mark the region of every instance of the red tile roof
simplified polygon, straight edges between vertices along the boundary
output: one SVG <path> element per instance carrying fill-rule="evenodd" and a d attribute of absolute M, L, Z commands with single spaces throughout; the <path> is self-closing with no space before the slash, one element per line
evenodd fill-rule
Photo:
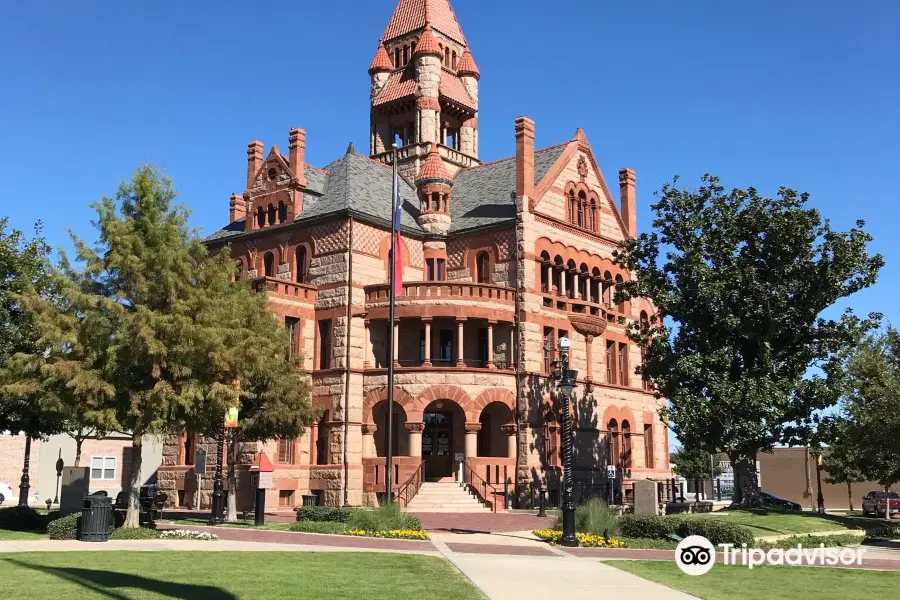
<path fill-rule="evenodd" d="M 473 110 L 477 110 L 475 103 L 469 95 L 460 79 L 455 75 L 445 70 L 441 72 L 440 94 L 443 96 L 463 106 Z"/>
<path fill-rule="evenodd" d="M 418 40 L 414 53 L 414 57 L 431 55 L 439 58 L 443 58 L 443 52 L 432 29 L 430 24 L 426 24 L 425 28 Z"/>
<path fill-rule="evenodd" d="M 379 46 L 375 56 L 369 68 L 369 73 L 370 75 L 377 72 L 389 71 L 393 70 L 393 64 L 383 44 L 379 42 Z"/>
<path fill-rule="evenodd" d="M 428 154 L 420 169 L 419 175 L 417 176 L 416 181 L 432 179 L 443 179 L 450 182 L 451 178 L 445 167 L 444 163 L 439 154 L 437 144 L 432 143 Z"/>
<path fill-rule="evenodd" d="M 459 76 L 467 75 L 471 75 L 480 80 L 480 72 L 472 56 L 471 51 L 467 48 L 464 52 L 463 56 L 458 66 L 457 72 Z"/>
<path fill-rule="evenodd" d="M 434 29 L 461 43 L 466 45 L 466 40 L 448 0 L 400 0 L 384 33 L 383 40 L 388 41 L 423 28 L 426 20 L 426 3 L 430 21 Z"/>
<path fill-rule="evenodd" d="M 416 89 L 416 82 L 413 70 L 408 68 L 401 71 L 392 73 L 388 81 L 385 85 L 383 89 L 375 99 L 373 105 L 379 105 L 386 104 L 407 97 L 414 97 Z"/>

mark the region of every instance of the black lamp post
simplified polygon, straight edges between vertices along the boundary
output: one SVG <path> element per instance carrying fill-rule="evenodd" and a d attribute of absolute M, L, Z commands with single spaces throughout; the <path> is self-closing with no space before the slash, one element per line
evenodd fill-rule
<path fill-rule="evenodd" d="M 28 494 L 30 487 L 30 479 L 29 475 L 30 465 L 31 441 L 31 437 L 26 434 L 25 443 L 25 450 L 23 470 L 20 481 L 19 506 L 28 506 Z"/>
<path fill-rule="evenodd" d="M 817 477 L 817 485 L 818 489 L 817 498 L 817 512 L 821 514 L 825 513 L 824 499 L 822 491 L 821 471 L 822 463 L 822 457 L 820 453 L 817 457 L 816 465 Z"/>
<path fill-rule="evenodd" d="M 55 465 L 57 477 L 56 488 L 56 493 L 53 501 L 54 505 L 59 503 L 59 493 L 60 481 L 64 467 L 64 462 L 61 456 L 61 450 L 60 448 L 58 460 L 57 460 Z"/>
<path fill-rule="evenodd" d="M 570 399 L 576 383 L 577 371 L 569 370 L 569 350 L 571 346 L 570 340 L 562 336 L 558 341 L 560 370 L 553 376 L 559 380 L 559 389 L 562 399 L 562 406 L 563 482 L 562 515 L 562 537 L 560 542 L 561 546 L 574 547 L 578 546 L 578 542 L 575 532 L 575 508 L 573 498 L 572 463 L 573 457 L 573 444 L 570 405 Z"/>
<path fill-rule="evenodd" d="M 217 452 L 214 483 L 211 506 L 211 514 L 209 522 L 210 525 L 218 525 L 223 523 L 224 501 L 224 494 L 222 478 L 225 430 L 225 424 L 223 420 L 218 433 L 217 446 Z"/>

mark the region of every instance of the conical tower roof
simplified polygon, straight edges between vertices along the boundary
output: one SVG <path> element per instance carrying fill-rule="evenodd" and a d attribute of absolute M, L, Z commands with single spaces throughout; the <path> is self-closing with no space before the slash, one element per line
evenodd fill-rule
<path fill-rule="evenodd" d="M 447 182 L 451 182 L 451 178 L 439 153 L 438 148 L 436 143 L 432 143 L 428 154 L 420 169 L 419 174 L 416 179 L 416 184 L 428 180 L 443 180 Z"/>
<path fill-rule="evenodd" d="M 477 80 L 480 79 L 480 72 L 474 60 L 470 49 L 467 47 L 458 66 L 458 75 L 463 76 L 467 75 L 472 76 Z"/>
<path fill-rule="evenodd" d="M 384 33 L 383 38 L 386 42 L 417 31 L 425 27 L 427 19 L 431 23 L 434 29 L 465 46 L 466 40 L 451 6 L 449 0 L 400 0 Z"/>
<path fill-rule="evenodd" d="M 437 39 L 430 25 L 431 24 L 426 24 L 425 29 L 419 38 L 415 49 L 414 56 L 430 56 L 442 57 L 443 55 Z"/>
<path fill-rule="evenodd" d="M 369 74 L 372 75 L 378 72 L 390 72 L 394 68 L 391 60 L 385 48 L 383 43 L 379 43 L 378 49 L 369 68 Z"/>

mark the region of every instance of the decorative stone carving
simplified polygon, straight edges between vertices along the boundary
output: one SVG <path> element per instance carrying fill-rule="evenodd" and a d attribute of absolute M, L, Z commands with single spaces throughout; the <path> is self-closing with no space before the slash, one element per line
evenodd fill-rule
<path fill-rule="evenodd" d="M 569 320 L 575 330 L 579 333 L 587 337 L 595 338 L 600 336 L 605 332 L 607 325 L 607 321 L 603 318 L 598 316 L 579 314 L 569 314 Z"/>
<path fill-rule="evenodd" d="M 376 433 L 377 429 L 376 425 L 372 423 L 365 423 L 361 425 L 362 435 L 373 435 Z"/>
<path fill-rule="evenodd" d="M 477 433 L 481 431 L 482 427 L 481 423 L 465 423 L 464 427 L 466 433 Z"/>
<path fill-rule="evenodd" d="M 424 422 L 409 422 L 405 424 L 406 429 L 411 433 L 422 433 L 425 427 Z"/>
<path fill-rule="evenodd" d="M 578 160 L 577 168 L 581 181 L 585 181 L 588 174 L 588 165 L 586 160 L 583 156 Z"/>
<path fill-rule="evenodd" d="M 518 429 L 515 423 L 505 424 L 500 427 L 500 428 L 503 433 L 508 436 L 512 436 L 516 434 Z"/>

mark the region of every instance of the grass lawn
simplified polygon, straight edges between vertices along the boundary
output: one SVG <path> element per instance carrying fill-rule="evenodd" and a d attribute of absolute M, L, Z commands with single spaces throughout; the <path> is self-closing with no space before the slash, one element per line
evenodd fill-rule
<path fill-rule="evenodd" d="M 709 518 L 718 518 L 749 527 L 757 537 L 770 536 L 784 534 L 803 534 L 816 532 L 861 529 L 883 525 L 881 521 L 875 519 L 822 515 L 812 512 L 790 512 L 761 509 L 743 510 L 722 511 L 711 513 L 698 513 L 696 517 Z"/>
<path fill-rule="evenodd" d="M 15 597 L 28 599 L 89 598 L 143 599 L 169 598 L 215 600 L 305 598 L 353 599 L 362 598 L 475 600 L 484 598 L 450 563 L 440 558 L 410 555 L 359 553 L 331 553 L 131 552 L 117 553 L 95 552 L 67 552 L 63 553 L 26 553 L 0 558 L 0 580 L 5 590 L 16 590 Z"/>
<path fill-rule="evenodd" d="M 273 522 L 268 522 L 260 527 L 255 526 L 253 521 L 242 521 L 234 523 L 224 523 L 218 526 L 226 527 L 250 529 L 289 531 L 291 523 Z M 174 525 L 191 526 L 209 526 L 208 519 L 202 518 L 188 518 L 184 519 L 178 519 L 173 521 Z"/>
<path fill-rule="evenodd" d="M 795 600 L 803 598 L 814 598 L 818 600 L 857 600 L 892 597 L 896 595 L 900 578 L 895 572 L 854 570 L 839 568 L 815 567 L 791 567 L 769 566 L 750 569 L 746 567 L 717 565 L 707 574 L 700 576 L 684 575 L 672 561 L 610 561 L 606 564 L 707 600 L 730 600 L 737 598 L 744 600 Z"/>
<path fill-rule="evenodd" d="M 44 531 L 16 531 L 0 529 L 0 541 L 36 540 L 38 539 L 47 538 L 47 533 Z"/>

